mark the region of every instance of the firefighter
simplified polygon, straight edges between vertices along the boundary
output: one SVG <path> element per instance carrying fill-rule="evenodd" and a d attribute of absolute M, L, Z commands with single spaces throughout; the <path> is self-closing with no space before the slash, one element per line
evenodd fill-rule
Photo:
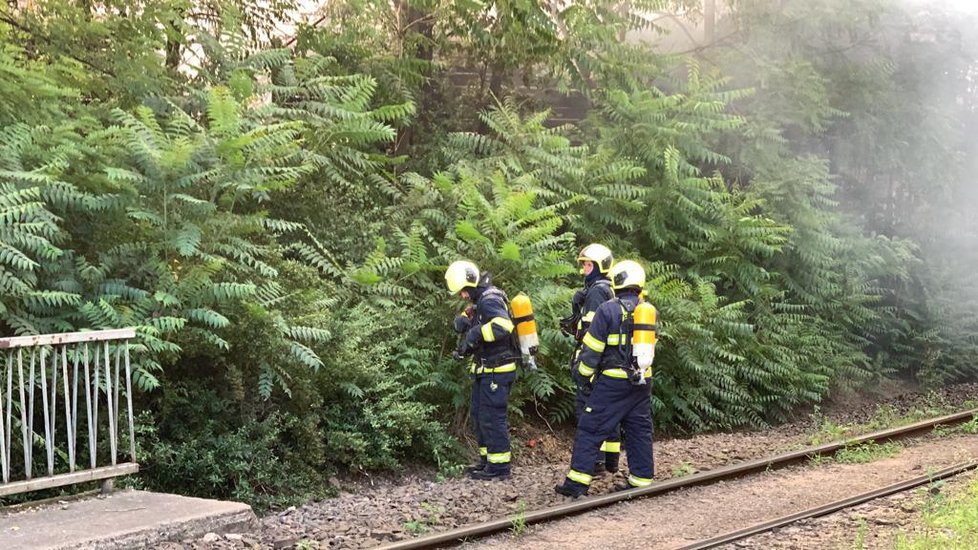
<path fill-rule="evenodd" d="M 613 263 L 613 256 L 611 250 L 602 244 L 593 243 L 586 246 L 580 251 L 577 260 L 581 267 L 581 273 L 584 277 L 584 288 L 576 292 L 572 304 L 572 315 L 561 320 L 560 325 L 563 332 L 575 338 L 576 345 L 570 361 L 572 379 L 576 387 L 576 417 L 580 419 L 590 388 L 590 380 L 581 376 L 578 369 L 582 341 L 599 306 L 615 296 L 608 276 Z M 594 467 L 596 475 L 606 472 L 616 473 L 619 469 L 620 439 L 617 435 L 602 443 L 600 450 L 604 456 L 598 455 L 598 460 Z"/>
<path fill-rule="evenodd" d="M 614 435 L 620 424 L 624 433 L 624 447 L 628 455 L 629 471 L 627 484 L 617 488 L 622 489 L 649 486 L 653 478 L 651 395 L 651 367 L 640 369 L 631 355 L 632 313 L 640 301 L 640 294 L 645 284 L 645 270 L 635 261 L 624 261 L 614 265 L 608 274 L 617 298 L 600 305 L 584 338 L 578 370 L 584 378 L 593 377 L 593 386 L 578 424 L 571 461 L 571 468 L 562 484 L 555 487 L 557 493 L 572 497 L 585 496 L 591 483 L 595 462 L 601 443 Z"/>
<path fill-rule="evenodd" d="M 471 355 L 475 361 L 469 369 L 474 378 L 471 402 L 471 416 L 480 452 L 480 462 L 468 471 L 471 478 L 483 480 L 505 480 L 511 476 L 511 450 L 508 432 L 507 411 L 509 393 L 516 376 L 516 361 L 521 356 L 512 336 L 514 325 L 508 309 L 508 300 L 503 292 L 491 284 L 491 274 L 481 274 L 474 263 L 462 260 L 454 262 L 446 269 L 445 278 L 449 292 L 471 302 L 465 313 L 455 317 L 454 328 L 460 335 L 459 344 L 452 357 L 459 360 Z"/>

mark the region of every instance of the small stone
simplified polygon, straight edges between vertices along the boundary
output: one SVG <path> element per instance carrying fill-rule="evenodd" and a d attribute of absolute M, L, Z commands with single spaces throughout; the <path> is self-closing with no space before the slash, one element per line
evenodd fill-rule
<path fill-rule="evenodd" d="M 272 544 L 273 548 L 278 549 L 287 548 L 293 546 L 300 540 L 296 537 L 288 537 L 273 541 Z"/>
<path fill-rule="evenodd" d="M 239 541 L 243 540 L 243 535 L 239 534 L 227 534 L 226 533 L 225 538 L 229 540 Z"/>
<path fill-rule="evenodd" d="M 220 540 L 221 540 L 221 536 L 212 532 L 210 532 L 203 536 L 203 541 L 209 543 L 215 543 Z"/>

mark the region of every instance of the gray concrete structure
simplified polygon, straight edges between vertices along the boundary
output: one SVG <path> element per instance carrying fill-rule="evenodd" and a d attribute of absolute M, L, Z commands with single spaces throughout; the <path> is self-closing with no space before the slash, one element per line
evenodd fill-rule
<path fill-rule="evenodd" d="M 211 500 L 143 491 L 125 490 L 108 495 L 81 499 L 49 502 L 42 505 L 26 505 L 0 510 L 0 549 L 125 549 L 153 547 L 163 542 L 200 537 L 210 532 L 221 533 L 246 533 L 257 527 L 257 519 L 249 506 L 241 503 Z"/>

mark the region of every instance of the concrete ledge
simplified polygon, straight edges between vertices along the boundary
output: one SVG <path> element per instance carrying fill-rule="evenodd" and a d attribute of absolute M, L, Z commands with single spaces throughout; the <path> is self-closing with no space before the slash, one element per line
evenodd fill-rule
<path fill-rule="evenodd" d="M 257 520 L 250 507 L 242 503 L 202 499 L 142 491 L 127 490 L 104 496 L 13 510 L 0 510 L 0 549 L 101 549 L 108 550 L 150 547 L 165 542 L 200 537 L 209 532 L 222 533 L 246 533 L 256 528 Z"/>

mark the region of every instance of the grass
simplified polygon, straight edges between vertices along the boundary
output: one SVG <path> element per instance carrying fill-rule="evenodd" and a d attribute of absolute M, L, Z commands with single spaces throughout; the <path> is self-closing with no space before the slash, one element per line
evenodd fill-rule
<path fill-rule="evenodd" d="M 958 408 L 952 407 L 940 393 L 932 392 L 927 395 L 922 406 L 901 414 L 893 405 L 886 404 L 878 406 L 873 416 L 867 422 L 859 424 L 838 423 L 824 416 L 819 407 L 815 407 L 812 417 L 818 425 L 818 429 L 809 438 L 809 445 L 819 445 L 852 437 L 858 435 L 907 425 L 919 421 L 956 412 Z M 961 432 L 978 433 L 978 418 L 966 424 L 954 428 L 941 426 L 935 428 L 935 435 L 942 436 Z M 975 401 L 968 401 L 961 406 L 966 409 L 978 406 Z"/>
<path fill-rule="evenodd" d="M 684 461 L 679 464 L 672 467 L 670 471 L 672 477 L 681 477 L 695 473 L 697 470 L 690 462 Z"/>
<path fill-rule="evenodd" d="M 831 463 L 852 464 L 862 464 L 871 462 L 896 455 L 903 447 L 898 443 L 892 441 L 881 444 L 872 441 L 858 445 L 844 447 L 832 455 L 817 455 L 809 457 L 809 463 L 816 467 Z"/>
<path fill-rule="evenodd" d="M 418 535 L 426 533 L 439 523 L 440 519 L 440 515 L 444 512 L 444 508 L 432 504 L 427 502 L 422 502 L 421 505 L 425 512 L 423 519 L 408 521 L 403 524 L 404 529 L 411 534 Z"/>
<path fill-rule="evenodd" d="M 520 537 L 526 532 L 527 526 L 525 514 L 526 510 L 526 502 L 520 499 L 517 504 L 517 510 L 512 522 L 510 529 L 514 537 Z"/>
<path fill-rule="evenodd" d="M 973 480 L 963 494 L 948 499 L 940 489 L 930 490 L 931 500 L 925 508 L 922 533 L 900 534 L 894 547 L 899 550 L 972 550 L 978 547 L 978 480 Z"/>
<path fill-rule="evenodd" d="M 851 447 L 845 447 L 836 452 L 833 458 L 837 463 L 852 464 L 860 464 L 873 462 L 880 459 L 893 456 L 900 452 L 902 446 L 895 442 L 887 442 L 880 445 L 872 441 Z"/>

